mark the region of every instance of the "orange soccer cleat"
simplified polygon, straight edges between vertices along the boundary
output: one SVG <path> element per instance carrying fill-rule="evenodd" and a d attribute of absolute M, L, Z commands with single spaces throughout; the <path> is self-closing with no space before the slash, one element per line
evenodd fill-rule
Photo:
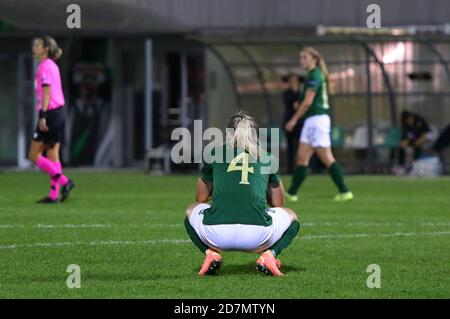
<path fill-rule="evenodd" d="M 280 267 L 281 269 L 281 264 L 280 260 L 276 259 L 273 254 L 270 250 L 267 250 L 258 258 L 257 263 L 257 270 L 264 273 L 268 275 L 277 276 L 283 276 L 283 275 L 279 269 Z"/>
<path fill-rule="evenodd" d="M 210 275 L 215 275 L 219 270 L 221 266 L 222 260 L 222 258 L 220 254 L 216 251 L 209 249 L 207 249 L 205 255 L 206 253 L 206 256 L 202 266 L 198 274 L 201 276 Z"/>

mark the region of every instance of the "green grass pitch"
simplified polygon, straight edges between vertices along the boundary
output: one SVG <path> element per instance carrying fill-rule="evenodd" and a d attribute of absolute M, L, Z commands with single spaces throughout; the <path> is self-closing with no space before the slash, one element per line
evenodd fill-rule
<path fill-rule="evenodd" d="M 68 170 L 67 174 L 74 178 L 77 185 L 67 203 L 49 206 L 37 206 L 34 201 L 45 195 L 48 188 L 48 177 L 40 173 L 0 172 L 0 298 L 306 298 L 450 298 L 450 178 L 422 179 L 364 176 L 349 177 L 348 182 L 355 195 L 355 201 L 347 203 L 334 203 L 331 199 L 336 191 L 328 176 L 312 176 L 307 179 L 302 190 L 300 202 L 289 206 L 298 213 L 302 224 L 299 238 L 280 255 L 285 276 L 281 278 L 267 277 L 255 270 L 256 254 L 229 252 L 223 254 L 224 262 L 220 275 L 201 279 L 196 275 L 204 258 L 189 240 L 183 226 L 185 207 L 193 201 L 196 176 L 150 176 L 137 172 L 86 172 Z M 66 284 L 68 264 L 80 265 L 81 271 L 81 289 L 68 289 Z M 369 274 L 365 271 L 370 263 L 381 266 L 381 288 L 368 289 L 366 283 Z M 289 182 L 289 177 L 284 177 L 285 184 Z"/>

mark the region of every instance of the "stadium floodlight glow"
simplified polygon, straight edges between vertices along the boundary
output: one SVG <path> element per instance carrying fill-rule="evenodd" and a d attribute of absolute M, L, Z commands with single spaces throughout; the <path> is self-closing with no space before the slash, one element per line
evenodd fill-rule
<path fill-rule="evenodd" d="M 332 26 L 318 25 L 316 28 L 316 34 L 320 36 L 331 35 L 367 35 L 371 36 L 380 35 L 392 35 L 396 36 L 407 35 L 411 33 L 411 29 L 407 27 L 391 27 L 375 28 L 371 28 L 355 26 L 344 26 L 346 27 L 338 26 Z"/>
<path fill-rule="evenodd" d="M 450 23 L 440 25 L 417 25 L 395 26 L 376 28 L 370 28 L 358 26 L 332 26 L 318 25 L 316 28 L 316 34 L 320 36 L 331 35 L 353 35 L 376 36 L 411 36 L 423 34 L 450 34 Z"/>
<path fill-rule="evenodd" d="M 448 35 L 450 34 L 450 23 L 448 23 L 444 25 L 444 33 Z"/>
<path fill-rule="evenodd" d="M 403 60 L 405 52 L 405 46 L 403 42 L 399 42 L 396 47 L 396 48 L 384 55 L 382 60 L 384 64 L 391 64 L 395 62 Z"/>
<path fill-rule="evenodd" d="M 399 35 L 403 35 L 404 33 L 404 31 L 400 29 L 396 28 L 395 28 L 394 29 L 393 28 L 391 32 L 392 34 L 393 35 L 397 35 L 395 36 Z"/>
<path fill-rule="evenodd" d="M 330 79 L 334 80 L 341 79 L 345 79 L 351 77 L 353 77 L 355 74 L 355 70 L 352 68 L 346 68 L 348 69 L 338 72 L 334 72 L 329 74 Z"/>

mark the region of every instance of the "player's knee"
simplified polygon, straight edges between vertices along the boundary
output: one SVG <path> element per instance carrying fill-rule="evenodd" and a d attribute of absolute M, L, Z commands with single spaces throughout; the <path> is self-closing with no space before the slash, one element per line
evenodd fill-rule
<path fill-rule="evenodd" d="M 291 216 L 290 214 L 291 220 L 292 222 L 297 221 L 298 221 L 298 217 L 296 213 L 294 212 L 292 212 Z"/>
<path fill-rule="evenodd" d="M 328 168 L 332 166 L 336 161 L 334 158 L 335 157 L 327 157 L 323 162 L 324 165 L 326 165 L 324 166 Z"/>
<path fill-rule="evenodd" d="M 189 206 L 186 210 L 186 217 L 189 219 L 192 212 L 192 208 L 190 207 Z"/>
<path fill-rule="evenodd" d="M 59 158 L 57 153 L 47 153 L 47 155 L 48 159 L 52 161 L 52 162 L 56 162 L 59 161 Z"/>
<path fill-rule="evenodd" d="M 31 151 L 30 150 L 28 154 L 28 158 L 31 162 L 35 163 L 37 161 L 38 155 L 37 153 Z"/>
<path fill-rule="evenodd" d="M 308 157 L 304 155 L 301 154 L 297 156 L 297 163 L 298 165 L 307 166 L 309 165 L 309 157 Z"/>
<path fill-rule="evenodd" d="M 48 159 L 53 162 L 56 162 L 55 157 L 54 155 L 48 152 L 46 154 L 47 159 Z"/>
<path fill-rule="evenodd" d="M 189 205 L 186 210 L 186 214 L 187 218 L 190 218 L 190 214 L 191 215 L 193 210 L 198 204 L 199 203 L 194 203 L 190 205 Z"/>
<path fill-rule="evenodd" d="M 284 208 L 287 213 L 291 219 L 292 223 L 294 221 L 298 221 L 298 217 L 297 215 L 292 209 L 288 208 Z"/>

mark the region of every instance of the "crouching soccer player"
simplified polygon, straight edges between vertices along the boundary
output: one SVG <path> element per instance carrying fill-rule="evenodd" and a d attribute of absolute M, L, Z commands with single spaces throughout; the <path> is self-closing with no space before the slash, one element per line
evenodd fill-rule
<path fill-rule="evenodd" d="M 276 258 L 292 241 L 298 233 L 300 226 L 295 212 L 290 209 L 284 207 L 284 189 L 278 173 L 267 174 L 263 171 L 264 164 L 258 154 L 262 154 L 258 142 L 257 134 L 253 134 L 258 128 L 253 118 L 241 111 L 230 117 L 227 128 L 231 128 L 233 133 L 227 132 L 227 143 L 219 148 L 225 154 L 231 150 L 237 156 L 227 161 L 214 161 L 210 164 L 205 163 L 202 174 L 197 183 L 196 201 L 187 208 L 185 223 L 186 230 L 192 241 L 205 255 L 205 260 L 199 272 L 199 276 L 214 275 L 219 269 L 222 262 L 221 251 L 241 251 L 261 253 L 256 265 L 258 270 L 269 275 L 278 276 L 284 275 L 280 272 L 281 262 Z M 267 198 L 269 198 L 271 208 L 267 208 Z M 206 203 L 212 197 L 211 205 Z"/>

